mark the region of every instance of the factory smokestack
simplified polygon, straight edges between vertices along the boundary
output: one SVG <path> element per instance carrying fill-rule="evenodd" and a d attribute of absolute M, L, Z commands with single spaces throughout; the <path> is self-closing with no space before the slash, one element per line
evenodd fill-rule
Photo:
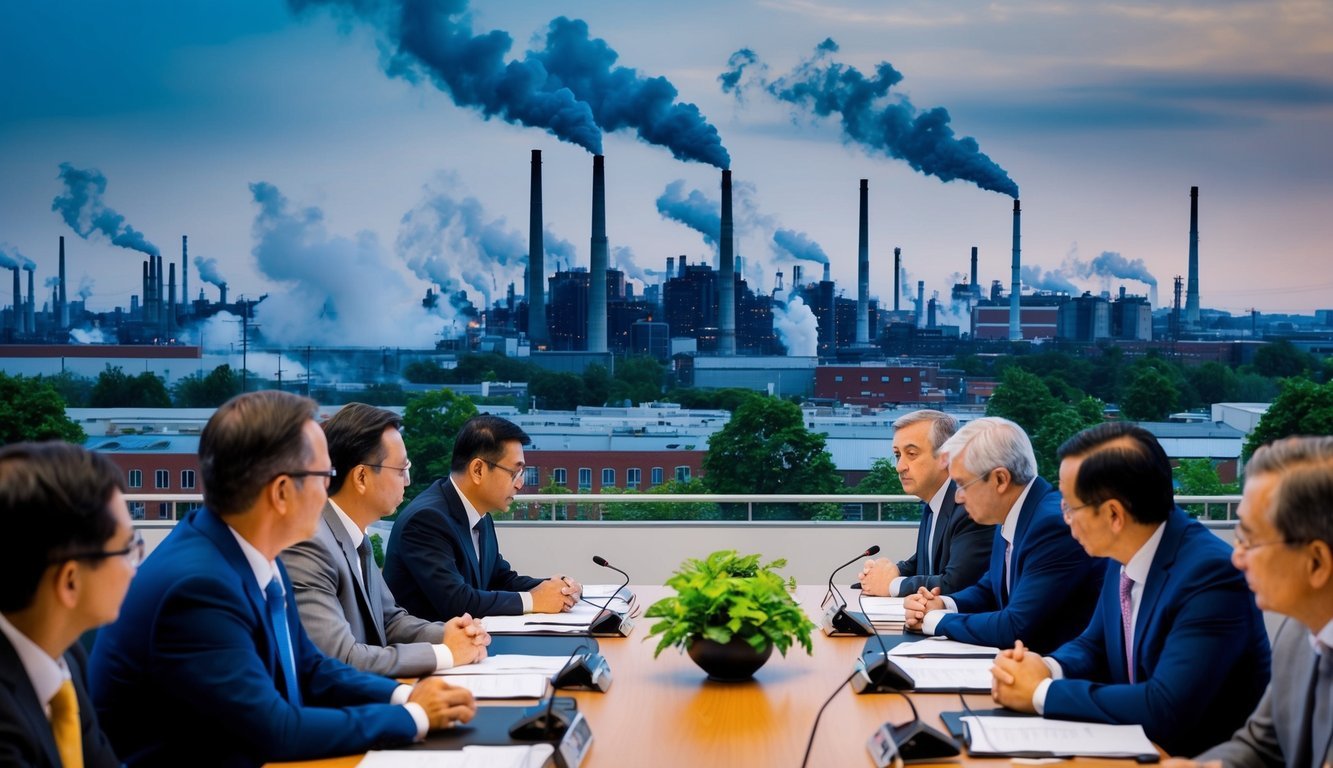
<path fill-rule="evenodd" d="M 801 265 L 793 265 L 793 273 L 792 284 L 794 290 L 798 288 L 802 287 L 802 269 Z"/>
<path fill-rule="evenodd" d="M 665 279 L 668 280 L 675 276 L 675 259 L 672 255 L 667 257 Z"/>
<path fill-rule="evenodd" d="M 156 280 L 154 296 L 155 301 L 154 318 L 161 330 L 165 320 L 164 293 L 165 282 L 164 265 L 163 257 L 159 255 L 155 257 L 156 265 Z"/>
<path fill-rule="evenodd" d="M 16 334 L 22 332 L 23 328 L 23 312 L 21 286 L 20 269 L 18 265 L 13 266 L 13 283 L 12 314 L 12 328 Z"/>
<path fill-rule="evenodd" d="M 720 355 L 731 356 L 736 354 L 735 300 L 735 269 L 733 254 L 732 173 L 728 169 L 722 171 L 721 188 L 721 210 L 719 252 L 719 319 L 720 333 L 718 350 Z"/>
<path fill-rule="evenodd" d="M 869 291 L 868 201 L 868 179 L 860 179 L 859 211 L 858 270 L 858 283 L 856 329 L 856 345 L 869 345 L 868 295 Z"/>
<path fill-rule="evenodd" d="M 607 352 L 607 286 L 608 246 L 605 217 L 605 176 L 603 155 L 594 155 L 593 174 L 592 225 L 590 268 L 590 279 L 587 330 L 587 351 L 597 353 Z"/>
<path fill-rule="evenodd" d="M 1198 186 L 1192 186 L 1190 190 L 1190 222 L 1188 264 L 1188 282 L 1185 309 L 1185 320 L 1187 324 L 1194 326 L 1198 325 L 1200 308 L 1199 299 L 1198 237 Z"/>
<path fill-rule="evenodd" d="M 1020 310 L 1021 280 L 1020 276 L 1021 264 L 1020 237 L 1021 230 L 1020 219 L 1020 202 L 1016 197 L 1013 208 L 1012 253 L 1012 266 L 1009 329 L 1009 341 L 1021 341 Z"/>
<path fill-rule="evenodd" d="M 188 314 L 188 237 L 182 234 L 181 276 L 181 310 L 182 314 Z M 174 298 L 172 303 L 174 308 L 175 304 Z"/>
<path fill-rule="evenodd" d="M 70 316 L 67 297 L 67 286 L 64 236 L 59 236 L 59 258 L 58 265 L 59 277 L 57 321 L 61 329 L 69 328 Z"/>
<path fill-rule="evenodd" d="M 970 285 L 974 293 L 977 293 L 978 277 L 978 247 L 974 246 L 971 249 L 970 274 Z"/>
<path fill-rule="evenodd" d="M 541 150 L 535 149 L 531 151 L 529 244 L 528 284 L 526 288 L 528 303 L 528 335 L 533 348 L 547 345 L 547 327 L 545 293 L 544 244 L 544 227 L 541 162 Z"/>
<path fill-rule="evenodd" d="M 937 298 L 933 297 L 928 301 L 927 318 L 927 328 L 934 329 L 937 325 Z"/>
<path fill-rule="evenodd" d="M 227 302 L 227 283 L 220 283 L 219 286 L 220 296 L 219 303 L 221 307 L 225 309 Z"/>
<path fill-rule="evenodd" d="M 921 328 L 925 327 L 925 311 L 924 288 L 924 280 L 919 280 L 917 286 L 917 298 L 915 304 L 916 327 Z"/>
<path fill-rule="evenodd" d="M 35 309 L 35 269 L 28 269 L 28 298 L 25 310 L 25 327 L 28 333 L 32 334 L 36 334 Z"/>
<path fill-rule="evenodd" d="M 167 301 L 165 306 L 166 316 L 166 331 L 164 336 L 164 340 L 169 341 L 175 336 L 176 304 L 176 274 L 175 263 L 169 265 L 169 273 Z"/>
<path fill-rule="evenodd" d="M 151 258 L 142 262 L 142 288 L 141 292 L 142 300 L 142 304 L 140 308 L 140 321 L 145 322 L 149 321 L 148 312 L 148 307 L 150 296 L 149 281 L 149 273 Z"/>
<path fill-rule="evenodd" d="M 831 282 L 830 277 L 830 264 L 826 262 L 823 266 L 822 281 L 825 282 Z"/>
<path fill-rule="evenodd" d="M 894 290 L 894 309 L 895 313 L 900 311 L 900 306 L 901 288 L 900 284 L 901 268 L 901 251 L 900 247 L 894 247 L 894 254 L 893 282 Z"/>

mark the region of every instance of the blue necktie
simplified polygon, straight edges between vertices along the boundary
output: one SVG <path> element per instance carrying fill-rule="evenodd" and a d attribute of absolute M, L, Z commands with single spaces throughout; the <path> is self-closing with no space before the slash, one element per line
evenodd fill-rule
<path fill-rule="evenodd" d="M 287 700 L 294 706 L 300 706 L 301 700 L 297 678 L 291 638 L 286 617 L 284 591 L 276 575 L 268 584 L 265 591 L 268 611 L 276 641 L 279 658 L 283 667 L 283 676 L 286 684 Z"/>

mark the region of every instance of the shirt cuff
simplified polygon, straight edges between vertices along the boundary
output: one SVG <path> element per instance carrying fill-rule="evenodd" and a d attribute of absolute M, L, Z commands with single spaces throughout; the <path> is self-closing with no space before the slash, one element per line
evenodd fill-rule
<path fill-rule="evenodd" d="M 889 589 L 889 596 L 896 597 L 901 597 L 902 584 L 906 581 L 906 577 L 902 577 L 901 576 L 893 579 L 890 584 Z"/>
<path fill-rule="evenodd" d="M 417 727 L 417 733 L 416 740 L 420 741 L 425 738 L 429 730 L 429 719 L 423 707 L 418 703 L 408 701 L 412 691 L 412 686 L 406 685 L 398 685 L 391 695 L 390 703 L 396 705 L 402 705 L 412 717 Z"/>
<path fill-rule="evenodd" d="M 944 603 L 946 611 L 953 613 L 958 612 L 958 608 L 956 603 L 952 597 L 946 596 L 941 596 L 940 599 Z"/>
<path fill-rule="evenodd" d="M 434 652 L 436 660 L 436 671 L 443 671 L 451 668 L 455 665 L 452 652 L 447 645 L 441 644 L 435 644 L 431 646 Z"/>
<path fill-rule="evenodd" d="M 1033 693 L 1032 702 L 1034 709 L 1038 715 L 1045 715 L 1045 706 L 1047 694 L 1051 685 L 1054 681 L 1050 677 L 1043 680 L 1038 684 Z"/>
<path fill-rule="evenodd" d="M 531 613 L 533 610 L 533 600 L 532 595 L 528 592 L 520 592 L 518 593 L 522 603 L 522 609 L 523 613 Z"/>
<path fill-rule="evenodd" d="M 922 630 L 925 634 L 930 635 L 936 634 L 938 625 L 944 616 L 948 615 L 955 612 L 950 610 L 937 610 L 928 611 L 923 619 Z"/>

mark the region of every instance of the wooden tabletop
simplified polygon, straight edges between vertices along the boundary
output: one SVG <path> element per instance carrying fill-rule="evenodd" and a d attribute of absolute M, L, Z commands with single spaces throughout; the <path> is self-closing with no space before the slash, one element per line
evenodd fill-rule
<path fill-rule="evenodd" d="M 718 766 L 728 768 L 800 766 L 818 709 L 841 682 L 849 676 L 866 640 L 861 637 L 828 637 L 816 630 L 813 656 L 794 646 L 785 657 L 775 652 L 751 682 L 721 683 L 710 681 L 688 656 L 669 648 L 653 659 L 657 638 L 646 637 L 652 620 L 640 619 L 629 638 L 600 638 L 601 651 L 612 671 L 614 682 L 607 693 L 561 691 L 562 695 L 573 695 L 592 728 L 594 740 L 585 768 L 680 766 Z M 900 723 L 910 720 L 910 711 L 902 696 L 891 694 L 856 695 L 846 686 L 833 699 L 821 719 L 813 746 L 810 766 L 872 766 L 865 742 L 884 721 Z M 923 721 L 943 732 L 938 713 L 963 709 L 957 694 L 912 694 Z M 824 587 L 798 587 L 798 599 L 817 621 Z M 291 768 L 352 768 L 360 756 L 279 765 Z M 669 592 L 665 587 L 633 587 L 645 607 Z M 967 703 L 974 709 L 995 707 L 988 695 L 968 694 Z M 1079 766 L 1127 766 L 1126 761 L 1077 760 Z M 1009 760 L 965 760 L 967 764 L 1009 766 Z"/>

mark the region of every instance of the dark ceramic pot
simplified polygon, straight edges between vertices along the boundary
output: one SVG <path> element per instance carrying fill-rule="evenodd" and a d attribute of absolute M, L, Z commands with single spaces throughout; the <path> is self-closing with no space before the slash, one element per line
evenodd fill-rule
<path fill-rule="evenodd" d="M 701 637 L 695 637 L 690 642 L 687 649 L 688 654 L 693 661 L 708 674 L 709 679 L 721 682 L 736 682 L 749 680 L 766 662 L 771 655 L 773 648 L 771 644 L 762 652 L 756 651 L 743 639 L 734 637 L 730 642 L 723 644 Z"/>

